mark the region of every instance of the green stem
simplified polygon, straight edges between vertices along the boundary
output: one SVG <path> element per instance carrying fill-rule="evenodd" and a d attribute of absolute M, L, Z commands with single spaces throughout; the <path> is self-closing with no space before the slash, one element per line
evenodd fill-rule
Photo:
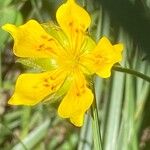
<path fill-rule="evenodd" d="M 86 0 L 82 0 L 82 4 L 85 9 L 87 9 L 87 1 Z"/>
<path fill-rule="evenodd" d="M 0 51 L 0 88 L 2 88 L 2 60 L 1 59 L 2 57 L 1 56 L 2 53 L 1 53 L 1 51 Z M 1 50 L 1 49 L 0 49 Z"/>
<path fill-rule="evenodd" d="M 113 68 L 112 69 L 116 71 L 127 73 L 133 75 L 137 77 L 139 77 L 145 80 L 146 81 L 150 82 L 150 77 L 140 72 L 138 72 L 134 70 L 126 68 L 125 68 L 118 66 L 113 66 Z"/>
<path fill-rule="evenodd" d="M 92 124 L 93 132 L 94 145 L 94 149 L 97 150 L 102 150 L 102 143 L 100 129 L 99 120 L 98 115 L 98 111 L 96 101 L 95 91 L 94 82 L 93 85 L 93 90 L 92 88 L 94 96 L 94 100 L 91 108 Z"/>
<path fill-rule="evenodd" d="M 35 12 L 35 14 L 40 21 L 43 21 L 43 19 L 39 11 L 40 8 L 38 8 L 37 3 L 35 0 L 31 0 L 31 4 L 33 8 L 33 9 Z"/>

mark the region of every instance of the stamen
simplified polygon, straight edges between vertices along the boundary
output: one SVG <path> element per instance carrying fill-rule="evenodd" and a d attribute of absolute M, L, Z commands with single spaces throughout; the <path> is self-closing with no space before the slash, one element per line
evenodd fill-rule
<path fill-rule="evenodd" d="M 43 46 L 46 44 L 43 44 L 39 45 L 39 48 L 45 47 Z"/>
<path fill-rule="evenodd" d="M 52 85 L 51 88 L 52 91 L 56 89 L 56 85 Z"/>
<path fill-rule="evenodd" d="M 44 82 L 48 83 L 48 79 L 46 78 L 45 77 Z"/>
<path fill-rule="evenodd" d="M 49 38 L 48 41 L 53 41 L 55 39 Z"/>
<path fill-rule="evenodd" d="M 57 79 L 53 76 L 50 76 L 51 81 L 52 80 L 53 80 Z"/>
<path fill-rule="evenodd" d="M 78 96 L 80 96 L 82 95 L 78 92 L 77 91 L 76 96 L 80 97 Z"/>
<path fill-rule="evenodd" d="M 51 47 L 47 47 L 44 49 L 51 51 L 53 49 Z"/>
<path fill-rule="evenodd" d="M 43 84 L 43 86 L 47 87 L 51 86 L 47 83 Z"/>
<path fill-rule="evenodd" d="M 74 31 L 77 33 L 80 31 L 77 29 Z"/>
<path fill-rule="evenodd" d="M 48 39 L 48 36 L 45 35 L 41 35 L 41 38 L 44 39 Z"/>
<path fill-rule="evenodd" d="M 71 22 L 73 21 L 69 22 L 69 24 L 68 24 L 70 27 L 73 26 L 73 22 Z"/>

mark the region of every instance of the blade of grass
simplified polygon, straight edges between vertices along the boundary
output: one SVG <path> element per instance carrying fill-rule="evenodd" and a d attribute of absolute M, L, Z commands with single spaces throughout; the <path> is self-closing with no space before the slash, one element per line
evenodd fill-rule
<path fill-rule="evenodd" d="M 95 92 L 95 86 L 93 81 L 93 87 L 92 91 L 93 89 L 94 98 L 93 103 L 91 109 L 92 123 L 93 134 L 94 144 L 94 149 L 96 150 L 100 150 L 104 149 L 102 147 L 102 141 L 101 137 L 100 126 L 98 112 L 96 97 Z"/>
<path fill-rule="evenodd" d="M 25 105 L 22 109 L 22 113 L 21 118 L 22 122 L 21 120 L 21 128 L 22 128 L 21 132 L 21 136 L 22 138 L 26 136 L 28 134 L 29 128 L 30 117 L 31 111 L 31 107 L 26 107 Z"/>
<path fill-rule="evenodd" d="M 33 147 L 35 146 L 44 138 L 48 130 L 48 128 L 50 124 L 50 120 L 47 120 L 44 122 L 38 127 L 25 137 L 22 141 L 22 142 L 28 150 L 35 148 Z M 20 143 L 16 145 L 11 149 L 14 150 L 24 150 L 24 148 Z"/>
<path fill-rule="evenodd" d="M 84 124 L 82 128 L 81 129 L 80 133 L 80 137 L 78 145 L 78 150 L 91 150 L 92 146 L 92 144 L 93 140 L 91 140 L 92 134 L 92 130 L 90 117 L 91 116 L 87 115 L 86 114 Z"/>
<path fill-rule="evenodd" d="M 131 139 L 131 137 L 134 132 L 134 118 L 135 104 L 134 99 L 135 101 L 135 84 L 133 82 L 133 77 L 129 75 L 127 75 L 126 78 L 125 91 L 125 95 L 123 111 L 123 116 L 121 122 L 121 126 L 118 139 L 117 146 L 117 150 L 127 150 L 131 149 L 130 141 L 132 141 L 132 143 L 134 143 L 134 139 Z"/>
<path fill-rule="evenodd" d="M 108 114 L 108 120 L 106 126 L 105 136 L 104 147 L 105 150 L 110 150 L 110 149 L 114 150 L 116 149 L 116 145 L 118 137 L 118 135 L 120 124 L 121 110 L 123 94 L 124 82 L 124 74 L 119 73 L 115 73 L 113 79 L 112 83 L 111 96 L 109 100 L 110 100 L 110 106 L 108 108 L 109 113 Z"/>

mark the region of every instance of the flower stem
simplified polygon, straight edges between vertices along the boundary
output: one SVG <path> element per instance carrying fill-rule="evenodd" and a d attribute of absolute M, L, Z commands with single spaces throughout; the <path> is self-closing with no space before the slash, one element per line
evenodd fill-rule
<path fill-rule="evenodd" d="M 112 69 L 116 71 L 127 73 L 133 75 L 137 77 L 139 77 L 145 80 L 146 81 L 150 82 L 150 77 L 140 72 L 138 72 L 134 70 L 126 68 L 124 68 L 120 66 L 113 66 L 113 68 Z"/>
<path fill-rule="evenodd" d="M 93 132 L 94 146 L 94 150 L 102 150 L 102 143 L 100 129 L 99 120 L 98 115 L 98 111 L 96 101 L 95 91 L 94 82 L 93 84 L 93 88 L 92 88 L 94 96 L 94 100 L 91 108 L 92 124 Z"/>

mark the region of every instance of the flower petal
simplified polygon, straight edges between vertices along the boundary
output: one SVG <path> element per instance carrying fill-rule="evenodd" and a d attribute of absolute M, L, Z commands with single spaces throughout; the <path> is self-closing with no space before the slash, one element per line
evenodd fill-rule
<path fill-rule="evenodd" d="M 74 125 L 79 127 L 83 125 L 84 117 L 84 112 L 80 112 L 80 113 L 75 115 L 70 118 L 71 123 L 75 124 Z"/>
<path fill-rule="evenodd" d="M 10 33 L 14 39 L 14 45 L 13 50 L 15 55 L 21 57 L 36 57 L 41 58 L 50 57 L 56 53 L 60 47 L 58 45 L 57 41 L 45 31 L 42 27 L 38 22 L 34 20 L 30 20 L 25 24 L 18 27 L 14 26 L 16 25 L 8 24 L 4 25 L 2 28 Z"/>
<path fill-rule="evenodd" d="M 8 102 L 9 104 L 16 105 L 34 105 L 45 99 L 48 96 L 53 93 L 57 91 L 63 82 L 64 78 L 65 80 L 65 75 L 63 74 L 58 70 L 55 71 L 42 73 L 36 74 L 24 74 L 20 75 L 17 81 L 14 94 Z"/>
<path fill-rule="evenodd" d="M 95 48 L 89 56 L 88 55 L 87 62 L 89 63 L 86 63 L 87 67 L 97 74 L 101 77 L 106 78 L 110 76 L 111 74 L 111 69 L 114 64 L 122 60 L 122 55 L 121 53 L 123 49 L 123 45 L 121 44 L 117 44 L 113 46 L 110 42 L 106 37 L 103 37 L 99 42 Z"/>
<path fill-rule="evenodd" d="M 93 40 L 93 39 L 88 36 L 87 37 L 86 35 L 85 40 L 81 49 L 80 60 L 79 58 L 79 63 L 82 64 L 80 67 L 82 71 L 83 73 L 84 71 L 84 74 L 90 75 L 94 73 L 90 71 L 92 70 L 87 67 L 87 66 L 91 65 L 91 60 L 88 59 L 91 57 L 91 51 L 95 48 L 96 44 Z"/>
<path fill-rule="evenodd" d="M 83 76 L 77 75 L 74 79 L 72 84 L 67 94 L 64 98 L 59 106 L 58 110 L 58 114 L 62 117 L 65 118 L 70 118 L 71 122 L 75 125 L 78 126 L 82 126 L 83 122 L 84 114 L 89 108 L 91 105 L 93 101 L 93 95 L 90 89 L 88 87 L 87 89 L 85 78 Z"/>
<path fill-rule="evenodd" d="M 67 0 L 67 2 L 59 7 L 57 11 L 56 16 L 58 23 L 63 30 L 66 34 L 69 37 L 72 49 L 79 49 L 84 39 L 84 36 L 85 32 L 90 25 L 91 21 L 91 19 L 89 15 L 83 8 L 76 4 L 75 0 Z"/>

